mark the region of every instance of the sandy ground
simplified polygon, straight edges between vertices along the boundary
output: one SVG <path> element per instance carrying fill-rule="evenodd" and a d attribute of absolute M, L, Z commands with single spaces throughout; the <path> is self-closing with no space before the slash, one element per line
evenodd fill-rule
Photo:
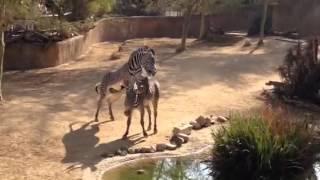
<path fill-rule="evenodd" d="M 4 94 L 7 102 L 0 107 L 0 179 L 10 180 L 15 179 L 65 179 L 80 179 L 84 168 L 95 169 L 95 165 L 101 161 L 101 153 L 110 152 L 122 146 L 128 147 L 146 145 L 166 141 L 171 132 L 172 127 L 188 122 L 200 115 L 216 115 L 225 114 L 234 110 L 245 110 L 263 105 L 258 97 L 266 81 L 279 79 L 275 70 L 283 58 L 286 49 L 292 45 L 284 42 L 268 39 L 264 47 L 251 54 L 247 54 L 252 48 L 242 48 L 242 41 L 236 41 L 220 44 L 188 42 L 190 46 L 187 51 L 178 55 L 174 53 L 174 48 L 179 41 L 178 39 L 160 38 L 162 39 L 130 40 L 124 47 L 121 60 L 112 61 L 108 60 L 111 53 L 117 49 L 119 43 L 103 43 L 94 45 L 89 53 L 76 61 L 53 68 L 20 72 L 7 72 L 4 78 Z M 100 118 L 101 124 L 92 126 L 89 122 L 93 120 L 96 107 L 97 96 L 94 90 L 94 86 L 101 78 L 105 72 L 118 67 L 126 61 L 131 50 L 146 43 L 157 51 L 159 70 L 157 76 L 161 84 L 161 100 L 159 105 L 158 134 L 152 135 L 145 139 L 141 135 L 141 129 L 138 117 L 136 112 L 130 132 L 131 138 L 127 142 L 120 139 L 125 130 L 126 124 L 126 118 L 123 114 L 123 99 L 116 103 L 114 108 L 116 121 L 109 122 L 106 106 L 102 111 Z M 210 139 L 210 131 L 206 131 L 193 135 L 199 139 Z"/>

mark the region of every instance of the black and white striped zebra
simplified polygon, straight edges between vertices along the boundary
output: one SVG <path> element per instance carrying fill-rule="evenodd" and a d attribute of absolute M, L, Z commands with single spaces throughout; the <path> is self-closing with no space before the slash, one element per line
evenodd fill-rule
<path fill-rule="evenodd" d="M 146 109 L 148 114 L 149 120 L 148 130 L 151 130 L 152 123 L 151 118 L 151 103 L 153 107 L 154 123 L 153 130 L 155 135 L 157 132 L 157 120 L 158 104 L 160 96 L 160 85 L 158 81 L 153 78 L 150 78 L 146 77 L 148 78 L 144 78 L 141 80 L 137 80 L 133 79 L 129 82 L 129 86 L 126 90 L 125 106 L 125 110 L 124 112 L 127 117 L 128 117 L 127 122 L 127 127 L 125 132 L 123 136 L 123 138 L 127 138 L 128 132 L 129 134 L 130 124 L 131 126 L 132 113 L 134 109 L 138 109 L 140 113 L 140 121 L 142 129 L 143 134 L 145 137 L 148 136 L 144 126 L 144 119 L 145 109 Z M 134 87 L 135 85 L 136 83 L 136 87 Z"/>
<path fill-rule="evenodd" d="M 107 72 L 100 83 L 96 84 L 96 91 L 100 96 L 97 105 L 97 110 L 95 116 L 95 121 L 98 121 L 99 112 L 105 98 L 107 97 L 107 102 L 109 107 L 109 111 L 110 119 L 114 121 L 114 116 L 112 110 L 112 103 L 116 101 L 120 98 L 123 93 L 112 92 L 111 86 L 115 86 L 120 85 L 122 89 L 128 86 L 129 80 L 133 78 L 136 80 L 140 80 L 147 77 L 151 77 L 155 75 L 157 71 L 156 66 L 155 50 L 146 46 L 145 47 L 139 48 L 132 52 L 129 58 L 128 62 L 115 71 Z"/>

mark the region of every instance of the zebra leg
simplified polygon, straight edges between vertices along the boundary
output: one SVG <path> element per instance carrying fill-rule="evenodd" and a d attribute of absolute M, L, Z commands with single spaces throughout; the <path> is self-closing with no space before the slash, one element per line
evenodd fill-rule
<path fill-rule="evenodd" d="M 104 100 L 106 96 L 104 94 L 100 94 L 100 96 L 97 104 L 97 108 L 95 116 L 95 121 L 98 122 L 99 121 L 98 118 L 100 109 L 103 103 L 103 99 Z"/>
<path fill-rule="evenodd" d="M 158 111 L 157 113 L 158 107 L 158 99 L 156 99 L 153 101 L 153 105 L 154 117 L 154 133 L 155 135 L 158 131 L 157 130 L 157 117 Z"/>
<path fill-rule="evenodd" d="M 151 110 L 150 105 L 147 105 L 146 107 L 148 114 L 149 122 L 147 130 L 150 131 L 151 129 L 152 124 L 151 119 Z"/>
<path fill-rule="evenodd" d="M 144 115 L 145 113 L 144 108 L 142 105 L 140 108 L 140 121 L 143 132 L 143 136 L 145 137 L 149 136 L 148 135 L 145 130 L 144 125 Z"/>
<path fill-rule="evenodd" d="M 108 106 L 110 118 L 111 121 L 114 121 L 115 120 L 112 109 L 112 103 L 110 102 L 108 102 Z"/>
<path fill-rule="evenodd" d="M 122 138 L 123 139 L 127 139 L 127 136 L 129 132 L 130 124 L 131 126 L 132 113 L 132 109 L 125 111 L 128 113 L 127 126 L 126 130 Z"/>

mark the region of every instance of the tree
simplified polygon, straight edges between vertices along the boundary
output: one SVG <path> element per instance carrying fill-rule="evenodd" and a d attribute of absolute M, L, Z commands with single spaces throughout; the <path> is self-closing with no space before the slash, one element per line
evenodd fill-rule
<path fill-rule="evenodd" d="M 262 12 L 262 16 L 260 28 L 260 37 L 257 45 L 259 46 L 263 45 L 264 35 L 265 37 L 265 28 L 268 12 L 269 0 L 264 0 L 263 10 Z"/>
<path fill-rule="evenodd" d="M 2 86 L 3 72 L 3 66 L 5 50 L 5 38 L 4 34 L 6 30 L 7 26 L 15 20 L 21 18 L 25 18 L 29 17 L 27 15 L 32 13 L 34 15 L 37 3 L 35 0 L 9 0 L 11 1 L 5 0 L 0 0 L 0 13 L 1 11 L 0 20 L 0 102 L 4 101 L 3 100 Z"/>

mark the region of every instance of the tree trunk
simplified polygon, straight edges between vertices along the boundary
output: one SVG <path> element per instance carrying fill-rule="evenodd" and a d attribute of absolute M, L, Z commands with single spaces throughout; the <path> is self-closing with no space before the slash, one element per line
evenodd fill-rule
<path fill-rule="evenodd" d="M 260 37 L 258 42 L 258 46 L 264 45 L 263 44 L 263 42 L 265 34 L 265 26 L 267 18 L 268 12 L 268 10 L 269 0 L 264 0 L 264 5 L 262 13 L 262 16 L 260 28 Z"/>
<path fill-rule="evenodd" d="M 185 50 L 186 48 L 186 42 L 188 35 L 190 25 L 191 13 L 193 12 L 189 11 L 191 12 L 186 12 L 184 16 L 183 26 L 182 35 L 181 44 L 179 48 L 178 47 L 177 52 L 181 52 Z"/>
<path fill-rule="evenodd" d="M 205 13 L 202 12 L 201 15 L 201 19 L 200 24 L 201 22 L 200 26 L 199 37 L 200 40 L 203 39 L 206 32 L 206 26 Z"/>
<path fill-rule="evenodd" d="M 3 65 L 4 59 L 5 48 L 4 33 L 3 29 L 1 27 L 0 34 L 0 38 L 1 36 L 0 43 L 0 102 L 4 101 L 3 100 L 2 87 L 3 69 Z"/>
<path fill-rule="evenodd" d="M 5 0 L 2 0 L 1 6 L 0 8 L 1 12 L 0 21 L 0 102 L 4 101 L 3 100 L 2 88 L 3 70 L 4 55 L 5 51 L 5 41 L 4 37 L 5 25 L 4 21 L 5 15 Z"/>

